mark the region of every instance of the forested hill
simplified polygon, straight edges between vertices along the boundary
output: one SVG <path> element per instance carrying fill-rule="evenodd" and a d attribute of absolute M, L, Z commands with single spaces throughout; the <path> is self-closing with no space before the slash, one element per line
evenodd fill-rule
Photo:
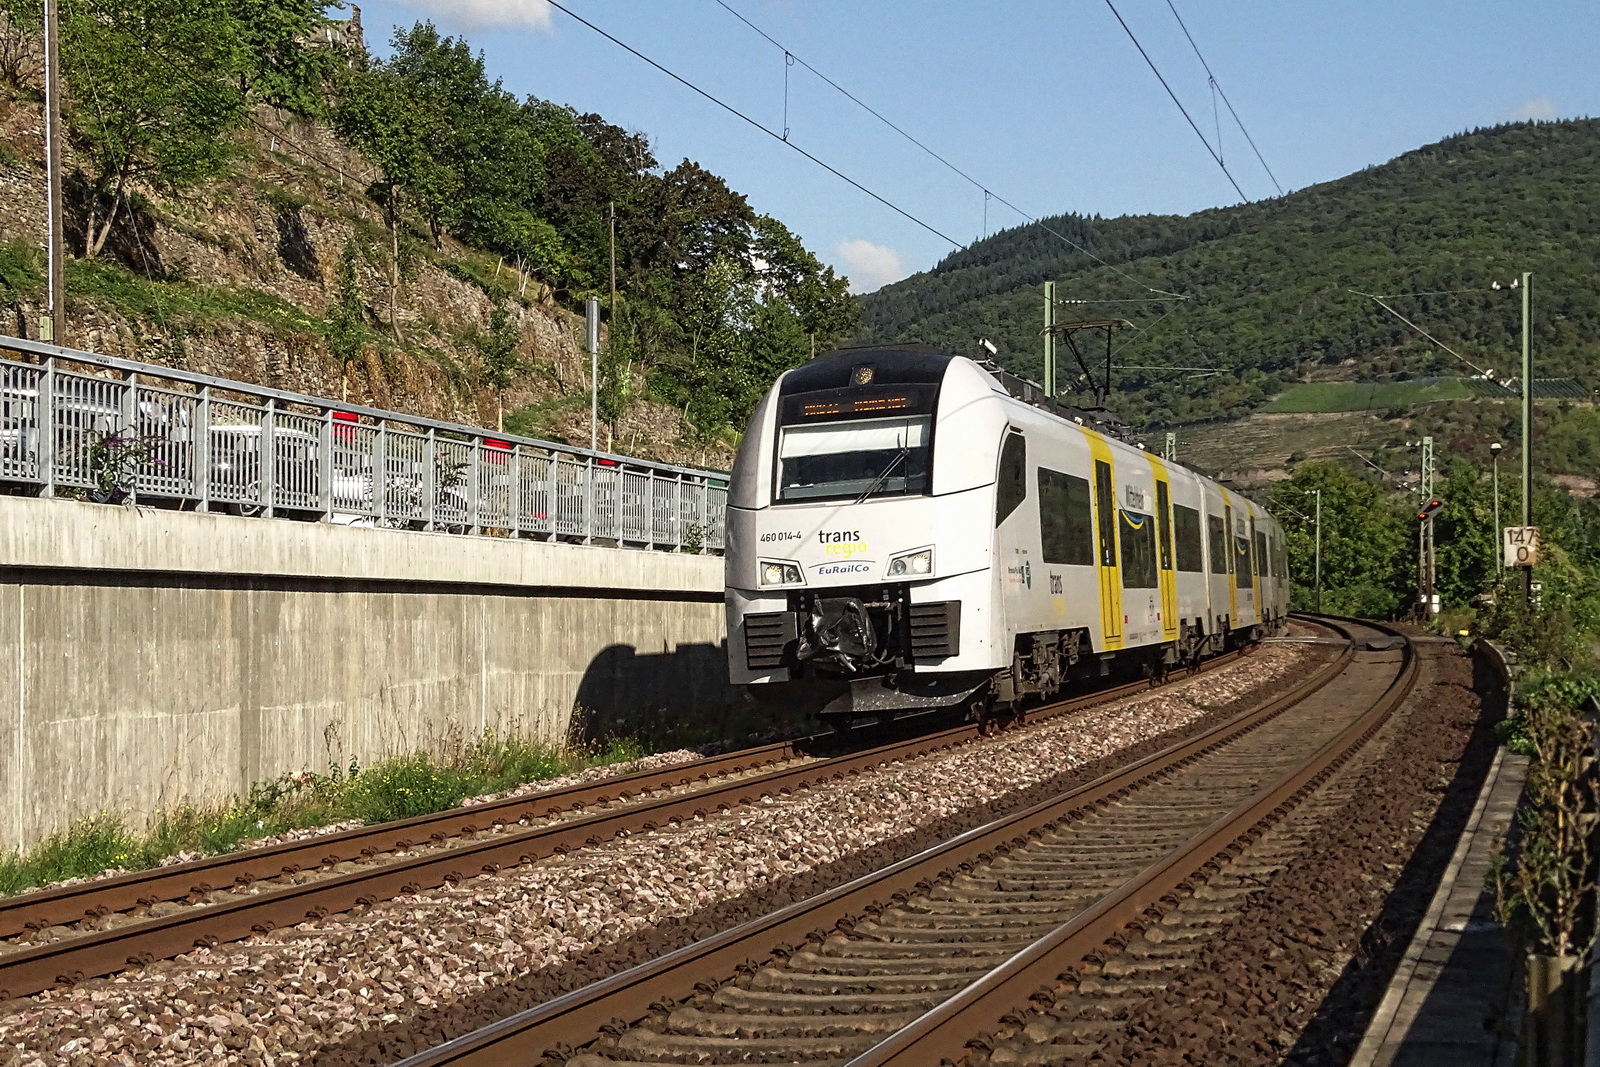
<path fill-rule="evenodd" d="M 1591 389 L 1600 386 L 1600 165 L 1600 119 L 1506 125 L 1462 134 L 1340 179 L 1271 200 L 1182 216 L 1057 217 L 997 234 L 952 255 L 932 269 L 866 296 L 864 341 L 919 340 L 972 352 L 980 335 L 998 343 L 1003 363 L 1033 378 L 1042 374 L 1042 282 L 1057 280 L 1057 298 L 1092 301 L 1060 308 L 1058 318 L 1123 317 L 1141 328 L 1117 334 L 1121 364 L 1223 368 L 1221 376 L 1128 370 L 1118 374 L 1116 407 L 1133 423 L 1174 423 L 1252 412 L 1288 383 L 1305 377 L 1374 379 L 1473 372 L 1349 289 L 1380 295 L 1465 290 L 1451 295 L 1405 296 L 1390 304 L 1458 352 L 1503 374 L 1515 370 L 1520 304 L 1515 294 L 1488 290 L 1524 270 L 1534 271 L 1535 376 L 1573 375 Z M 1048 226 L 1112 265 L 1101 265 L 1050 233 Z M 1150 290 L 1184 295 L 1174 301 Z"/>

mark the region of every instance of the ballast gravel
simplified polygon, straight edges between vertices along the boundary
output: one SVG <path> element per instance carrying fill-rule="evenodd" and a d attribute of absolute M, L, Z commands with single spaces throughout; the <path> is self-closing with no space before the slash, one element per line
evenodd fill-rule
<path fill-rule="evenodd" d="M 280 1064 L 393 1061 L 421 1043 L 464 1028 L 475 1013 L 461 1009 L 502 987 L 515 986 L 534 1001 L 642 960 L 665 947 L 648 935 L 665 928 L 680 942 L 716 928 L 698 923 L 728 901 L 778 905 L 762 896 L 788 883 L 814 886 L 816 872 L 852 859 L 875 867 L 919 829 L 967 814 L 973 823 L 1044 784 L 1253 700 L 1298 680 L 1318 652 L 1301 645 L 1268 645 L 1236 664 L 1160 690 L 751 805 L 290 928 L 0 1006 L 0 1064 Z M 551 976 L 530 986 L 529 974 Z"/>

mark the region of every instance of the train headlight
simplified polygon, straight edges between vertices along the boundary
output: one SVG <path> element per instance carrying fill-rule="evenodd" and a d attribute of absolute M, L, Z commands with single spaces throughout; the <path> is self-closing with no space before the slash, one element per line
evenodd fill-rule
<path fill-rule="evenodd" d="M 801 583 L 801 573 L 798 564 L 782 561 L 760 561 L 760 585 L 765 586 L 772 586 L 796 584 Z"/>
<path fill-rule="evenodd" d="M 889 577 L 907 577 L 929 575 L 932 571 L 933 549 L 928 548 L 890 558 L 887 572 Z"/>

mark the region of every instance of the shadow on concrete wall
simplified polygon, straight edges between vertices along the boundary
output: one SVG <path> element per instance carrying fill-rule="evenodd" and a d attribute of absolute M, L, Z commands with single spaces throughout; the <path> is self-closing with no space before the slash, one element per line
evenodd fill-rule
<path fill-rule="evenodd" d="M 638 737 L 654 746 L 670 743 L 697 743 L 710 737 L 724 721 L 730 708 L 738 701 L 738 690 L 728 683 L 726 654 L 721 644 L 681 644 L 674 652 L 640 653 L 631 644 L 610 645 L 592 659 L 578 687 L 573 725 L 573 738 L 581 743 L 596 743 L 614 736 Z"/>
<path fill-rule="evenodd" d="M 729 684 L 725 644 L 682 644 L 673 652 L 640 654 L 634 646 L 622 644 L 607 647 L 591 661 L 578 688 L 571 736 L 581 744 L 595 744 L 614 737 L 635 737 L 654 749 L 676 746 L 737 745 L 754 738 L 815 730 L 818 722 L 811 715 L 827 698 L 774 700 L 765 692 L 759 701 L 743 689 Z"/>

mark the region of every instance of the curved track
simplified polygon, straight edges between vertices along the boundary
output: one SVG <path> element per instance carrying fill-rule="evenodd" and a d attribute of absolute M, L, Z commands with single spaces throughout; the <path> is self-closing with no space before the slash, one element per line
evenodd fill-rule
<path fill-rule="evenodd" d="M 1340 655 L 1285 696 L 1095 782 L 953 839 L 874 873 L 403 1061 L 405 1067 L 539 1062 L 554 1049 L 573 1067 L 617 1067 L 620 1063 L 851 1062 L 852 1066 L 934 1063 L 1027 1007 L 1030 994 L 1128 932 L 1159 920 L 1196 886 L 1281 819 L 1358 750 L 1408 694 L 1418 671 L 1410 643 L 1368 623 L 1324 622 L 1351 639 Z"/>
<path fill-rule="evenodd" d="M 821 756 L 837 743 L 828 735 L 777 743 L 660 769 L 252 850 L 1 899 L 0 901 L 0 1002 L 180 954 L 197 946 L 212 945 L 528 862 L 671 822 L 805 788 L 884 764 L 972 742 L 988 732 L 992 724 L 969 724 L 840 754 Z M 1031 709 L 1027 721 L 1040 721 L 1145 691 L 1150 684 L 1140 680 Z M 1219 668 L 1238 653 L 1209 660 L 1205 669 Z"/>

